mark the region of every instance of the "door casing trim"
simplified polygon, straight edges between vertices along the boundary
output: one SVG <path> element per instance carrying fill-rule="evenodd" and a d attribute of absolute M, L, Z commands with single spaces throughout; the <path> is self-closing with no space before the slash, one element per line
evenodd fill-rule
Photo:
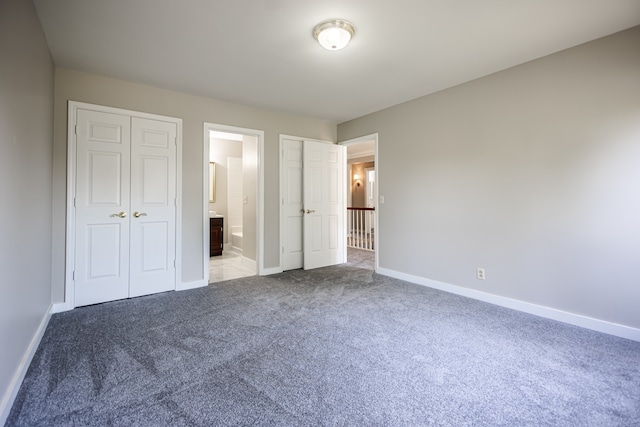
<path fill-rule="evenodd" d="M 65 237 L 65 282 L 64 303 L 56 305 L 56 312 L 67 311 L 75 308 L 74 270 L 75 266 L 75 229 L 76 221 L 74 208 L 76 189 L 76 156 L 77 140 L 75 131 L 77 110 L 84 109 L 101 112 L 131 116 L 174 123 L 177 127 L 176 138 L 176 200 L 175 231 L 176 247 L 175 276 L 174 280 L 176 290 L 179 286 L 182 275 L 181 269 L 182 261 L 182 133 L 182 119 L 178 118 L 136 111 L 69 100 L 68 105 L 67 144 L 66 228 Z"/>

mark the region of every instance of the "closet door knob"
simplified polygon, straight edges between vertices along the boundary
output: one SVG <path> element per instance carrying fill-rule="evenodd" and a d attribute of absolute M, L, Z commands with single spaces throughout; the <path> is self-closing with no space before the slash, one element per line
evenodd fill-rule
<path fill-rule="evenodd" d="M 136 212 L 138 211 L 134 212 L 134 214 L 133 214 L 135 218 L 138 218 L 142 216 L 147 216 L 147 214 L 146 213 Z"/>
<path fill-rule="evenodd" d="M 121 212 L 117 213 L 110 215 L 110 217 L 116 217 L 125 218 L 127 216 L 126 212 Z"/>

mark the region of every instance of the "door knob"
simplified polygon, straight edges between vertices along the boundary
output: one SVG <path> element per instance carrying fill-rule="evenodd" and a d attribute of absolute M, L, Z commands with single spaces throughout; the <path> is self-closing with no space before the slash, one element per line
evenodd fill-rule
<path fill-rule="evenodd" d="M 308 214 L 314 213 L 316 212 L 315 210 L 311 210 L 307 209 L 306 212 Z"/>
<path fill-rule="evenodd" d="M 116 217 L 125 218 L 127 216 L 126 212 L 121 212 L 117 213 L 110 215 L 112 217 Z"/>
<path fill-rule="evenodd" d="M 134 214 L 133 214 L 135 218 L 138 218 L 142 216 L 147 216 L 147 214 L 146 213 L 136 212 L 138 211 L 134 212 Z"/>

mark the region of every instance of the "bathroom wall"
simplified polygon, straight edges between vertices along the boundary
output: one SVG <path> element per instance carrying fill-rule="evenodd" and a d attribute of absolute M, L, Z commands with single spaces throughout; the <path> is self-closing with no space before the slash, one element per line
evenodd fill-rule
<path fill-rule="evenodd" d="M 243 161 L 242 157 L 227 157 L 227 214 L 225 218 L 225 227 L 224 234 L 230 245 L 232 242 L 232 230 L 237 226 L 242 227 L 243 223 L 243 194 Z M 237 144 L 242 145 L 242 141 Z"/>
<path fill-rule="evenodd" d="M 224 239 L 225 244 L 230 242 L 229 232 L 230 228 L 226 222 L 228 215 L 228 172 L 227 168 L 228 158 L 241 158 L 243 154 L 242 142 L 238 141 L 215 138 L 211 138 L 210 147 L 210 161 L 216 162 L 216 201 L 213 203 L 209 203 L 209 210 L 215 211 L 219 214 L 225 216 Z"/>

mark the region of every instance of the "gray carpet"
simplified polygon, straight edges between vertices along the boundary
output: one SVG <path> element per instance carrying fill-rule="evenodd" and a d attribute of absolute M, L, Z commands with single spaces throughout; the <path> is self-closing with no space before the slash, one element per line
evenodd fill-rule
<path fill-rule="evenodd" d="M 308 425 L 447 426 L 640 426 L 640 344 L 377 275 L 371 271 L 342 265 L 305 272 L 299 270 L 267 277 L 252 277 L 213 284 L 201 289 L 168 293 L 82 308 L 53 316 L 11 411 L 7 425 L 70 426 L 175 426 L 254 425 L 302 426 Z"/>

